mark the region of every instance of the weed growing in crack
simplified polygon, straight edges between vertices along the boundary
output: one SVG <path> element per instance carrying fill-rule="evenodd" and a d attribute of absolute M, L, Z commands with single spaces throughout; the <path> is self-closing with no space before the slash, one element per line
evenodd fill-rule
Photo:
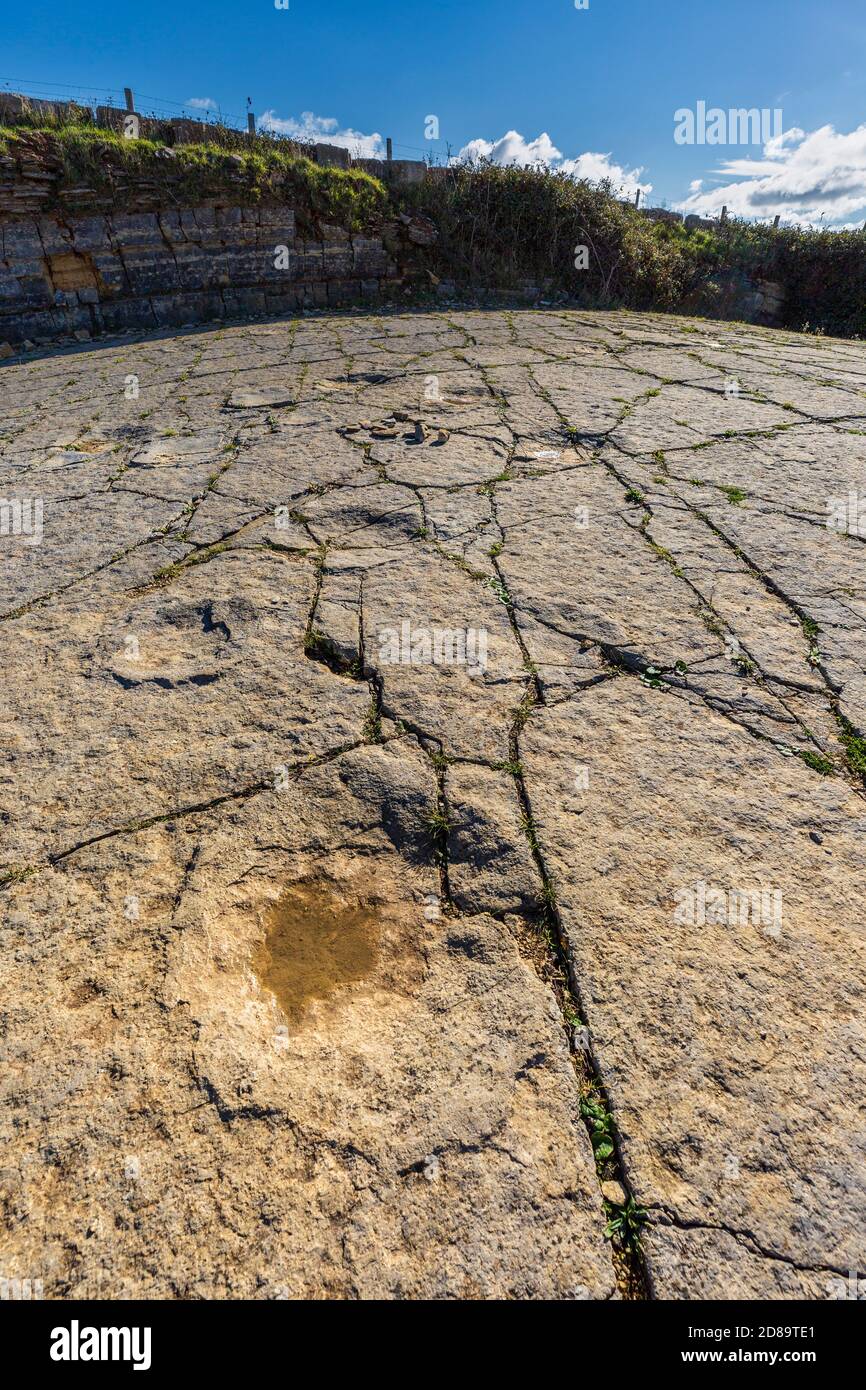
<path fill-rule="evenodd" d="M 546 878 L 543 883 L 541 891 L 539 896 L 542 909 L 551 914 L 557 907 L 558 902 L 556 888 L 553 882 L 550 878 Z M 554 930 L 551 925 L 551 932 Z"/>
<path fill-rule="evenodd" d="M 377 700 L 374 694 L 371 700 L 364 722 L 362 731 L 365 741 L 372 744 L 379 744 L 383 742 L 382 729 L 382 722 Z"/>
<path fill-rule="evenodd" d="M 534 855 L 538 855 L 540 851 L 535 826 L 533 820 L 525 811 L 520 818 L 521 829 L 525 834 L 531 849 Z"/>
<path fill-rule="evenodd" d="M 623 1208 L 608 1202 L 606 1206 L 611 1214 L 604 1233 L 606 1238 L 618 1240 L 624 1247 L 633 1248 L 639 1245 L 641 1228 L 648 1219 L 648 1212 L 636 1204 L 633 1197 L 629 1196 Z"/>
<path fill-rule="evenodd" d="M 452 824 L 449 814 L 444 808 L 438 806 L 429 814 L 428 823 L 436 841 L 441 837 L 447 836 L 451 828 Z"/>
<path fill-rule="evenodd" d="M 615 1154 L 614 1131 L 613 1118 L 603 1098 L 590 1090 L 581 1100 L 580 1105 L 581 1113 L 587 1125 L 597 1169 L 601 1178 L 606 1176 L 606 1166 Z"/>
<path fill-rule="evenodd" d="M 512 602 L 510 594 L 504 582 L 499 577 L 488 577 L 485 582 L 487 586 L 493 591 L 499 601 L 507 606 L 511 606 Z"/>
<path fill-rule="evenodd" d="M 585 1023 L 571 1002 L 567 1000 L 563 1003 L 562 1010 L 563 1017 L 566 1024 L 575 1031 L 586 1027 Z"/>
<path fill-rule="evenodd" d="M 534 707 L 534 699 L 524 697 L 524 699 L 515 711 L 514 718 L 514 730 L 516 734 L 520 733 L 526 725 L 530 717 Z"/>
<path fill-rule="evenodd" d="M 641 674 L 640 679 L 642 683 L 650 688 L 660 690 L 666 689 L 666 685 L 661 676 L 661 671 L 653 666 L 647 666 Z"/>

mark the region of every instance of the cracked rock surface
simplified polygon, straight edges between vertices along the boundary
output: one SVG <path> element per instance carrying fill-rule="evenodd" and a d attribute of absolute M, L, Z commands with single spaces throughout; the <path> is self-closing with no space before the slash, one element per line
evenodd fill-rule
<path fill-rule="evenodd" d="M 866 351 L 861 344 L 666 316 L 548 310 L 317 316 L 120 341 L 4 367 L 0 376 L 0 677 L 2 1277 L 42 1280 L 47 1298 L 821 1298 L 863 1260 L 866 1243 L 866 662 Z"/>

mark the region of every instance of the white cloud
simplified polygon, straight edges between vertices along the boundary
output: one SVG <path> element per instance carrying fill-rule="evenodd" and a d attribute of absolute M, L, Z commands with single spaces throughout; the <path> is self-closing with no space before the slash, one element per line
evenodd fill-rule
<path fill-rule="evenodd" d="M 197 109 L 204 110 L 213 110 L 217 109 L 217 104 L 215 100 L 209 97 L 192 97 L 186 102 L 186 106 Z"/>
<path fill-rule="evenodd" d="M 816 224 L 838 227 L 859 225 L 852 215 L 860 213 L 860 223 L 866 216 L 866 124 L 845 135 L 828 125 L 810 133 L 794 127 L 764 144 L 761 159 L 740 158 L 723 162 L 714 178 L 719 185 L 710 191 L 691 184 L 689 197 L 677 206 L 681 211 L 715 215 L 725 204 L 731 214 L 751 218 L 780 216 L 783 221 Z"/>
<path fill-rule="evenodd" d="M 621 190 L 627 197 L 632 198 L 639 188 L 643 195 L 648 195 L 652 190 L 653 185 L 639 179 L 644 170 L 640 167 L 630 170 L 611 162 L 610 154 L 592 153 L 585 153 L 572 160 L 566 160 L 558 167 L 563 171 L 571 174 L 576 178 L 597 182 L 608 179 L 617 191 Z"/>
<path fill-rule="evenodd" d="M 528 142 L 517 131 L 511 130 L 494 143 L 483 139 L 475 139 L 462 148 L 455 162 L 468 160 L 487 159 L 502 165 L 550 165 L 562 160 L 562 154 L 553 144 L 547 133 L 542 133 L 533 141 Z"/>
<path fill-rule="evenodd" d="M 349 149 L 356 158 L 383 158 L 385 151 L 383 138 L 379 133 L 364 134 L 350 128 L 340 129 L 337 119 L 332 117 L 320 117 L 311 112 L 303 112 L 299 120 L 293 117 L 280 118 L 270 109 L 260 117 L 258 123 L 259 129 L 269 131 L 301 141 L 321 142 Z"/>
<path fill-rule="evenodd" d="M 611 161 L 610 154 L 586 152 L 573 159 L 565 158 L 545 131 L 535 139 L 527 141 L 518 131 L 510 130 L 497 141 L 488 141 L 481 138 L 470 141 L 451 162 L 455 163 L 483 159 L 504 165 L 539 165 L 593 182 L 609 179 L 617 190 L 632 198 L 639 187 L 644 195 L 652 191 L 652 184 L 639 182 L 643 168 L 629 170 Z"/>

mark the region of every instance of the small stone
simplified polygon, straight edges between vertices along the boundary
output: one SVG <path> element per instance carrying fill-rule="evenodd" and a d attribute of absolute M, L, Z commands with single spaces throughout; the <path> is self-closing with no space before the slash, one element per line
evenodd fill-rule
<path fill-rule="evenodd" d="M 0 345 L 0 360 L 14 355 L 14 350 L 8 342 L 2 342 Z"/>
<path fill-rule="evenodd" d="M 437 444 L 443 445 L 450 439 L 450 431 L 441 427 L 437 432 Z"/>
<path fill-rule="evenodd" d="M 617 1181 L 613 1180 L 609 1180 L 601 1183 L 601 1192 L 604 1199 L 613 1205 L 621 1207 L 625 1206 L 628 1199 L 624 1187 Z"/>
<path fill-rule="evenodd" d="M 809 838 L 817 844 L 823 843 L 823 836 L 819 832 L 815 831 L 809 831 Z"/>

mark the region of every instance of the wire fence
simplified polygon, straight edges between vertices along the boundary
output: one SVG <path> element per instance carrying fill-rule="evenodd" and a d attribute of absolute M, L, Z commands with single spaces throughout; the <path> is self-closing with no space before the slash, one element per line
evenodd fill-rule
<path fill-rule="evenodd" d="M 253 115 L 254 132 L 257 137 L 308 146 L 316 143 L 347 148 L 354 158 L 365 157 L 380 159 L 395 157 L 421 161 L 435 165 L 449 162 L 450 150 L 439 141 L 429 141 L 425 148 L 410 145 L 378 135 L 363 136 L 354 141 L 349 137 L 318 130 L 297 121 L 277 123 L 267 112 L 256 120 L 251 97 L 247 99 L 246 113 L 229 112 L 208 98 L 192 98 L 182 103 L 127 88 L 107 88 L 9 77 L 0 79 L 0 100 L 4 93 L 59 106 L 67 105 L 87 109 L 95 123 L 97 108 L 109 108 L 121 113 L 132 109 L 141 117 L 161 122 L 183 120 L 194 121 L 211 128 L 215 137 L 231 132 L 240 137 L 247 137 L 251 132 L 249 116 Z M 133 94 L 133 106 L 129 104 L 127 93 Z"/>

